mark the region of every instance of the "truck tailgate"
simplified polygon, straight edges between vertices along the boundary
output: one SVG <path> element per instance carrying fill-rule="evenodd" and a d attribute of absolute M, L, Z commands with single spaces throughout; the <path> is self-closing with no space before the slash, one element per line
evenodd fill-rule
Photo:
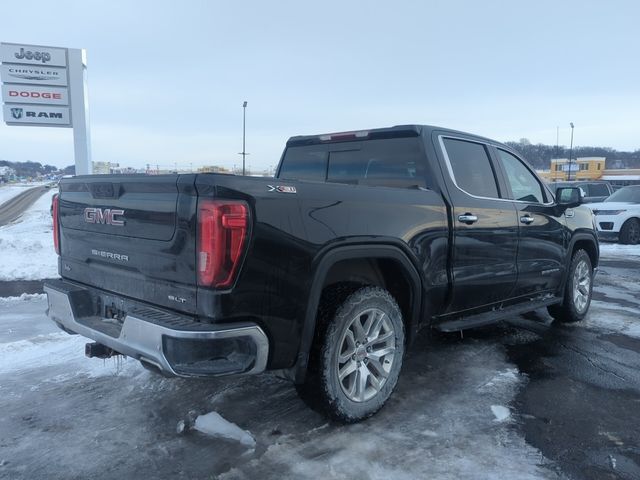
<path fill-rule="evenodd" d="M 94 286 L 107 291 L 189 313 L 196 312 L 195 221 L 197 198 L 194 186 L 195 175 L 163 175 L 159 176 L 125 175 L 100 175 L 66 179 L 61 182 L 59 208 L 61 256 L 60 261 L 60 273 L 62 277 Z"/>

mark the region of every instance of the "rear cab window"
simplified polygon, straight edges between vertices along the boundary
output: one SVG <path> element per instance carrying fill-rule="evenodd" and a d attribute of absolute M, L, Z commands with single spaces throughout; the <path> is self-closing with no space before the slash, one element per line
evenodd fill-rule
<path fill-rule="evenodd" d="M 421 137 L 403 137 L 399 138 L 376 139 L 359 141 L 287 147 L 282 160 L 278 178 L 293 180 L 311 180 L 345 184 L 405 188 L 426 187 L 424 164 L 427 160 L 423 151 Z"/>

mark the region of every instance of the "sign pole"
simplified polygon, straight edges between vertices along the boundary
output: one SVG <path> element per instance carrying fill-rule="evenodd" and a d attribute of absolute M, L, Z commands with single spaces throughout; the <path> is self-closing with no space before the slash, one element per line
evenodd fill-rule
<path fill-rule="evenodd" d="M 92 170 L 89 117 L 88 104 L 88 92 L 86 74 L 86 50 L 69 48 L 68 53 L 69 85 L 71 113 L 73 132 L 75 163 L 75 175 L 81 175 L 91 174 Z"/>

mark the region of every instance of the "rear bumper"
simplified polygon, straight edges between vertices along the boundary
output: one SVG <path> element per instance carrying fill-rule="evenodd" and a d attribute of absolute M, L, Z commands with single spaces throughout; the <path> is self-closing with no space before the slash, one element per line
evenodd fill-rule
<path fill-rule="evenodd" d="M 104 317 L 96 313 L 95 301 L 100 295 L 100 291 L 63 280 L 52 280 L 45 283 L 44 289 L 48 299 L 47 315 L 65 331 L 79 334 L 106 346 L 119 353 L 129 356 L 158 369 L 165 374 L 174 376 L 195 377 L 261 373 L 266 369 L 269 347 L 268 337 L 259 326 L 251 323 L 213 324 L 198 322 L 187 316 L 143 306 L 133 308 L 125 314 L 122 321 Z"/>

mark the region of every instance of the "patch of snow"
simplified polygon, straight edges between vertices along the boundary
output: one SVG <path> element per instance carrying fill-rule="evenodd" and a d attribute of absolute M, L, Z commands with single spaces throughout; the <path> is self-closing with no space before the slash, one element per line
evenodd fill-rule
<path fill-rule="evenodd" d="M 19 296 L 4 297 L 0 297 L 0 305 L 9 305 L 16 302 L 23 302 L 37 300 L 46 300 L 47 297 L 45 293 L 39 294 L 30 294 L 24 293 Z"/>
<path fill-rule="evenodd" d="M 600 293 L 611 299 L 616 300 L 622 300 L 631 303 L 638 303 L 638 297 L 636 292 L 629 291 L 625 292 L 626 289 L 605 285 L 596 285 L 592 288 L 597 292 Z M 615 301 L 611 303 L 615 305 Z"/>
<path fill-rule="evenodd" d="M 600 255 L 605 258 L 610 257 L 619 257 L 640 256 L 640 245 L 625 245 L 614 243 L 600 243 Z"/>
<path fill-rule="evenodd" d="M 631 337 L 640 338 L 640 309 L 619 306 L 611 303 L 592 300 L 590 312 L 583 321 L 574 325 L 575 326 L 582 324 L 589 328 L 614 332 L 618 332 Z"/>
<path fill-rule="evenodd" d="M 235 424 L 228 421 L 216 412 L 211 412 L 197 417 L 194 424 L 194 428 L 202 433 L 212 436 L 238 441 L 243 445 L 253 449 L 256 444 L 255 440 L 251 434 L 247 431 L 242 429 Z"/>
<path fill-rule="evenodd" d="M 508 368 L 504 370 L 499 372 L 498 372 L 493 376 L 486 382 L 477 389 L 482 392 L 486 392 L 490 390 L 496 390 L 502 388 L 507 385 L 519 382 L 519 373 L 517 368 Z"/>
<path fill-rule="evenodd" d="M 547 463 L 539 451 L 529 445 L 508 422 L 494 422 L 494 415 L 487 415 L 492 406 L 508 406 L 527 379 L 505 360 L 504 352 L 492 345 L 472 341 L 465 343 L 464 348 L 430 344 L 427 350 L 414 353 L 404 366 L 403 376 L 387 405 L 373 417 L 359 424 L 330 427 L 314 433 L 301 432 L 282 435 L 269 445 L 270 437 L 266 437 L 267 448 L 262 455 L 239 465 L 220 475 L 221 479 L 280 478 L 312 478 L 335 479 L 353 478 L 360 472 L 364 478 L 371 480 L 430 478 L 435 479 L 480 478 L 532 480 L 557 477 L 543 466 Z M 249 413 L 259 424 L 266 413 L 261 410 L 259 414 Z M 295 415 L 295 409 L 280 410 L 288 416 Z M 256 387 L 255 394 L 259 395 L 263 390 Z M 250 396 L 246 394 L 241 397 L 245 402 Z M 285 425 L 282 432 L 292 431 Z"/>
<path fill-rule="evenodd" d="M 5 186 L 0 186 L 0 205 L 8 201 L 12 198 L 25 191 L 26 190 L 25 185 L 9 185 Z M 28 187 L 32 187 L 31 185 Z"/>
<path fill-rule="evenodd" d="M 48 380 L 52 382 L 63 382 L 78 375 L 84 375 L 90 377 L 99 377 L 107 375 L 133 374 L 140 370 L 138 362 L 132 360 L 128 361 L 123 357 L 116 357 L 102 361 L 98 359 L 87 359 L 84 355 L 84 345 L 91 340 L 79 335 L 70 335 L 65 332 L 59 332 L 37 335 L 27 339 L 14 341 L 6 343 L 0 343 L 0 375 L 7 374 L 18 374 L 26 371 L 54 367 L 66 366 L 69 371 Z"/>
<path fill-rule="evenodd" d="M 492 412 L 495 417 L 495 421 L 500 422 L 502 422 L 510 418 L 511 414 L 510 410 L 506 407 L 499 405 L 493 405 L 492 404 L 491 409 Z"/>
<path fill-rule="evenodd" d="M 0 262 L 0 281 L 21 280 L 35 280 L 58 277 L 57 268 L 57 257 L 53 246 L 52 219 L 50 214 L 51 198 L 58 191 L 52 188 L 49 192 L 45 192 L 22 216 L 19 221 L 6 226 L 0 227 L 0 252 L 2 252 L 2 262 Z"/>
<path fill-rule="evenodd" d="M 34 187 L 44 185 L 52 182 L 34 182 L 32 183 L 18 183 L 7 185 L 0 185 L 0 205 L 10 200 L 10 199 L 27 190 Z"/>

